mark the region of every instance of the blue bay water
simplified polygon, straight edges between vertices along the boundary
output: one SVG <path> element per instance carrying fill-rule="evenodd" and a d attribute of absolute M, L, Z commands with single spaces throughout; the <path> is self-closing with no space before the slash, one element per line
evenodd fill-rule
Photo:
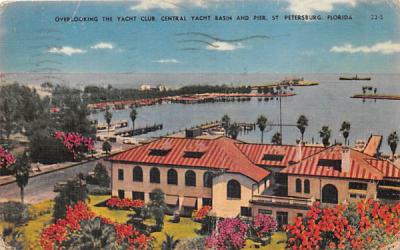
<path fill-rule="evenodd" d="M 378 93 L 387 94 L 400 94 L 400 75 L 394 74 L 387 74 L 383 75 L 373 75 L 371 81 L 338 81 L 338 75 L 315 75 L 306 79 L 320 81 L 320 85 L 316 86 L 295 88 L 296 96 L 282 99 L 283 109 L 283 124 L 295 124 L 299 115 L 304 114 L 310 121 L 305 133 L 305 140 L 311 142 L 313 137 L 316 143 L 321 141 L 318 132 L 323 125 L 329 126 L 332 131 L 331 142 L 344 140 L 339 130 L 341 123 L 345 120 L 351 122 L 350 143 L 354 144 L 356 140 L 361 139 L 367 140 L 371 134 L 382 134 L 385 138 L 381 148 L 385 151 L 389 151 L 386 141 L 387 135 L 394 130 L 399 130 L 400 120 L 400 101 L 380 100 L 366 100 L 349 98 L 352 94 L 362 93 L 362 86 L 368 86 L 377 87 Z M 167 104 L 137 108 L 138 116 L 135 125 L 139 127 L 156 123 L 164 123 L 164 130 L 147 134 L 146 137 L 155 137 L 207 122 L 220 119 L 224 114 L 228 114 L 236 122 L 255 122 L 258 116 L 264 114 L 272 124 L 277 124 L 279 120 L 279 101 L 260 102 L 254 97 L 250 102 L 211 103 L 190 105 L 180 104 Z M 300 135 L 297 127 L 283 127 L 283 143 L 292 145 Z M 257 129 L 255 132 L 239 135 L 239 139 L 251 142 L 260 142 L 260 133 Z M 114 112 L 113 119 L 129 119 L 129 110 L 119 110 Z M 264 141 L 270 142 L 272 135 L 278 131 L 279 127 L 272 127 L 272 130 L 266 133 Z M 104 119 L 100 112 L 97 116 L 100 121 Z"/>

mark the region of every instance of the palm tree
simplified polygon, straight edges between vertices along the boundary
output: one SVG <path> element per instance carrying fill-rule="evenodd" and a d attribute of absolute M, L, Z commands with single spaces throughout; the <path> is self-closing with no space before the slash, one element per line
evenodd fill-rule
<path fill-rule="evenodd" d="M 300 131 L 301 135 L 301 141 L 303 141 L 304 135 L 305 130 L 308 125 L 308 120 L 306 116 L 304 115 L 300 115 L 297 121 L 297 127 Z"/>
<path fill-rule="evenodd" d="M 103 223 L 99 217 L 93 219 L 80 222 L 80 228 L 77 232 L 73 233 L 69 240 L 62 244 L 67 249 L 80 249 L 84 250 L 95 249 L 118 249 L 118 236 L 114 226 L 110 224 Z"/>
<path fill-rule="evenodd" d="M 282 143 L 282 137 L 280 133 L 278 132 L 276 132 L 273 136 L 271 140 L 272 143 L 277 145 L 281 145 Z"/>
<path fill-rule="evenodd" d="M 21 203 L 24 203 L 24 189 L 27 185 L 29 180 L 29 174 L 31 167 L 29 163 L 28 157 L 26 152 L 25 152 L 20 156 L 18 157 L 14 165 L 13 166 L 13 171 L 15 175 L 17 184 L 20 189 L 20 193 Z"/>
<path fill-rule="evenodd" d="M 231 121 L 231 118 L 227 115 L 226 114 L 222 117 L 221 121 L 221 125 L 224 129 L 225 131 L 225 135 L 228 135 L 228 129 L 230 125 Z"/>
<path fill-rule="evenodd" d="M 257 120 L 256 124 L 257 124 L 261 132 L 261 143 L 263 143 L 263 137 L 264 131 L 266 127 L 267 123 L 267 118 L 265 116 L 261 115 L 260 115 Z"/>
<path fill-rule="evenodd" d="M 328 126 L 322 126 L 321 130 L 319 132 L 320 136 L 322 139 L 323 145 L 326 147 L 330 145 L 330 142 L 329 142 L 331 135 L 331 131 Z"/>
<path fill-rule="evenodd" d="M 351 126 L 350 122 L 346 121 L 342 121 L 344 122 L 342 124 L 340 130 L 342 133 L 342 134 L 345 139 L 345 143 L 343 144 L 347 145 L 347 140 L 349 136 Z"/>
<path fill-rule="evenodd" d="M 228 128 L 228 132 L 227 132 L 228 134 L 231 138 L 236 140 L 240 131 L 240 126 L 236 123 L 231 124 Z"/>
<path fill-rule="evenodd" d="M 103 142 L 102 147 L 102 149 L 105 153 L 106 151 L 107 156 L 111 151 L 112 149 L 112 145 L 108 142 L 110 141 L 107 140 Z"/>
<path fill-rule="evenodd" d="M 106 121 L 108 130 L 108 134 L 109 134 L 109 130 L 111 125 L 112 118 L 112 114 L 109 109 L 109 107 L 107 107 L 105 114 L 104 112 L 104 117 Z"/>
<path fill-rule="evenodd" d="M 397 147 L 398 141 L 399 143 L 399 138 L 396 131 L 394 131 L 388 136 L 387 141 L 388 145 L 389 145 L 392 152 L 392 156 L 394 157 Z"/>
<path fill-rule="evenodd" d="M 132 122 L 132 129 L 134 129 L 135 121 L 137 117 L 137 113 L 136 109 L 132 108 L 130 112 L 130 118 Z"/>
<path fill-rule="evenodd" d="M 174 250 L 179 242 L 179 238 L 178 240 L 175 240 L 173 236 L 165 233 L 165 235 L 166 239 L 162 242 L 161 249 L 164 250 Z"/>

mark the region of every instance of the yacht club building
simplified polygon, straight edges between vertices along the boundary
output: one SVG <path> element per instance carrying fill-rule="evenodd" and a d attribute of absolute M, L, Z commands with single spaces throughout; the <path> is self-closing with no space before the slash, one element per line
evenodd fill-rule
<path fill-rule="evenodd" d="M 309 146 L 256 144 L 246 143 L 222 136 L 209 139 L 164 137 L 110 157 L 112 165 L 112 195 L 116 196 L 149 201 L 153 189 L 160 188 L 165 194 L 166 204 L 184 214 L 189 214 L 194 210 L 206 205 L 211 205 L 215 214 L 222 217 L 253 216 L 259 213 L 272 214 L 281 225 L 289 223 L 296 217 L 305 213 L 314 201 L 320 201 L 324 205 L 336 204 L 344 201 L 349 202 L 367 198 L 381 199 L 387 201 L 398 199 L 400 192 L 400 170 L 388 161 L 378 159 L 368 153 L 337 145 L 329 147 Z M 365 146 L 370 152 L 372 147 Z"/>

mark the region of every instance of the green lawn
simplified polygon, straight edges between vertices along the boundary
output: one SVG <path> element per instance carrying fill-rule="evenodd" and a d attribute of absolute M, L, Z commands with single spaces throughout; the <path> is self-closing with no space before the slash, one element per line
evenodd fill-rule
<path fill-rule="evenodd" d="M 23 233 L 24 249 L 35 250 L 40 250 L 40 235 L 44 227 L 52 223 L 52 213 L 53 201 L 46 201 L 33 205 L 29 208 L 30 214 L 33 219 L 24 225 L 15 229 Z M 196 230 L 200 229 L 200 223 L 195 222 L 189 218 L 181 218 L 180 223 L 173 223 L 169 222 L 171 216 L 167 216 L 166 215 L 162 232 L 153 233 L 152 235 L 155 239 L 154 245 L 154 249 L 160 249 L 162 243 L 165 239 L 165 233 L 172 235 L 176 239 L 182 239 L 197 237 Z M 90 200 L 88 204 L 91 210 L 98 215 L 111 219 L 113 221 L 121 223 L 125 223 L 132 211 L 118 210 L 112 210 L 105 207 L 95 207 L 95 205 L 109 198 L 111 196 L 90 196 Z M 272 242 L 267 246 L 259 248 L 258 249 L 274 250 L 277 249 L 285 249 L 286 234 L 282 232 L 277 232 L 272 237 Z M 1 230 L 6 227 L 16 227 L 12 223 L 0 222 L 0 228 Z M 255 249 L 254 244 L 251 240 L 247 240 L 245 249 Z M 153 224 L 154 220 L 147 220 L 147 224 Z M 284 242 L 278 244 L 280 241 Z"/>
<path fill-rule="evenodd" d="M 200 229 L 201 225 L 200 223 L 195 222 L 189 218 L 181 218 L 179 223 L 172 223 L 168 220 L 172 217 L 170 216 L 166 216 L 164 222 L 164 226 L 162 231 L 160 232 L 153 233 L 152 235 L 155 239 L 154 246 L 155 249 L 160 249 L 162 243 L 165 239 L 165 233 L 174 236 L 175 239 L 178 239 L 193 238 L 197 236 L 195 229 L 196 230 Z"/>
<path fill-rule="evenodd" d="M 100 216 L 108 218 L 115 222 L 121 223 L 125 223 L 128 219 L 128 215 L 134 212 L 130 211 L 122 210 L 113 210 L 106 207 L 95 207 L 95 205 L 110 198 L 109 194 L 104 196 L 89 196 L 90 200 L 89 200 L 88 204 L 91 210 L 96 214 Z"/>
<path fill-rule="evenodd" d="M 258 248 L 258 249 L 269 250 L 284 250 L 286 247 L 286 241 L 287 237 L 286 233 L 282 232 L 277 232 L 272 235 L 271 244 L 268 245 L 263 247 Z M 252 249 L 256 249 L 254 246 L 254 244 L 258 244 L 250 240 L 246 240 L 246 248 L 245 246 L 244 250 Z"/>

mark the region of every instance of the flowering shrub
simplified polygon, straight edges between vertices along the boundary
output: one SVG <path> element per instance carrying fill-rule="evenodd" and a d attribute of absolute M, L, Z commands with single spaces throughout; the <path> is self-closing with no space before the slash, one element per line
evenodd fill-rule
<path fill-rule="evenodd" d="M 372 200 L 361 201 L 357 204 L 356 208 L 348 207 L 344 205 L 338 205 L 333 208 L 321 208 L 318 203 L 314 204 L 310 209 L 305 218 L 297 218 L 293 225 L 289 225 L 287 229 L 288 233 L 288 247 L 295 249 L 314 249 L 318 248 L 323 249 L 362 249 L 369 248 L 376 249 L 390 243 L 400 231 L 400 203 L 392 206 L 384 205 Z"/>
<path fill-rule="evenodd" d="M 195 211 L 194 217 L 193 215 L 195 221 L 200 221 L 204 219 L 206 215 L 207 216 L 208 215 L 212 208 L 211 206 L 206 205 L 204 206 L 196 212 Z"/>
<path fill-rule="evenodd" d="M 277 223 L 274 219 L 274 218 L 268 215 L 264 214 L 258 214 L 254 219 L 252 225 L 252 229 L 256 236 L 260 238 L 262 237 L 271 236 L 272 232 L 275 232 L 277 229 Z"/>
<path fill-rule="evenodd" d="M 67 207 L 67 211 L 65 219 L 56 220 L 58 222 L 47 227 L 42 231 L 40 243 L 44 250 L 64 249 L 63 243 L 69 240 L 72 234 L 79 234 L 82 222 L 96 218 L 100 218 L 102 222 L 113 226 L 118 237 L 117 242 L 119 245 L 124 246 L 128 245 L 130 249 L 146 249 L 151 240 L 152 239 L 140 233 L 131 225 L 115 223 L 111 222 L 108 218 L 96 217 L 94 213 L 88 208 L 86 204 L 82 202 L 78 202 L 74 207 Z"/>
<path fill-rule="evenodd" d="M 1 146 L 0 147 L 0 168 L 7 168 L 13 164 L 15 163 L 15 157 L 5 149 Z"/>
<path fill-rule="evenodd" d="M 210 237 L 206 238 L 206 247 L 219 250 L 242 249 L 245 245 L 245 237 L 248 229 L 248 225 L 238 218 L 229 218 L 221 220 L 217 224 L 217 230 L 213 231 Z"/>
<path fill-rule="evenodd" d="M 142 207 L 144 206 L 144 201 L 140 200 L 135 200 L 124 198 L 126 199 L 121 199 L 117 197 L 113 197 L 109 199 L 108 199 L 106 203 L 107 207 L 114 209 L 132 209 Z"/>
<path fill-rule="evenodd" d="M 74 132 L 66 133 L 59 131 L 54 132 L 54 136 L 56 139 L 61 141 L 68 150 L 69 152 L 73 154 L 74 159 L 77 159 L 82 153 L 87 152 L 94 150 L 94 141 L 92 138 L 83 136 L 78 133 L 72 133 Z"/>

